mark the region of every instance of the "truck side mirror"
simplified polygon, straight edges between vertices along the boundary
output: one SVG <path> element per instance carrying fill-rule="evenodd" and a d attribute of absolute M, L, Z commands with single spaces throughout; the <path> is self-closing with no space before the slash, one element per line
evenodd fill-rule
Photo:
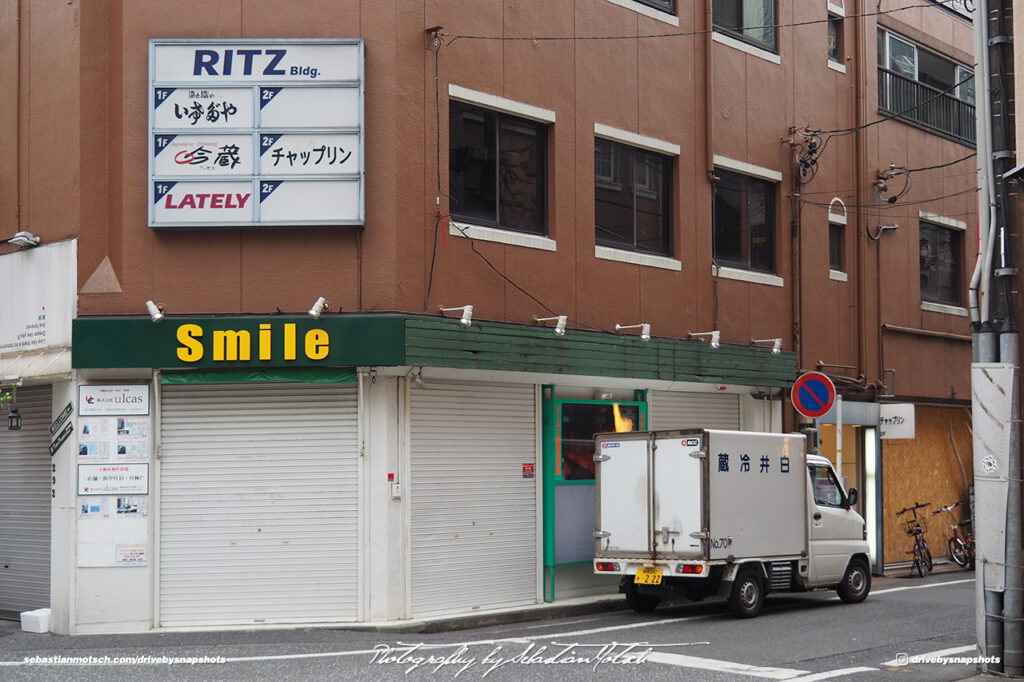
<path fill-rule="evenodd" d="M 848 507 L 852 507 L 857 504 L 858 496 L 858 492 L 856 488 L 851 488 L 848 492 L 847 497 Z"/>

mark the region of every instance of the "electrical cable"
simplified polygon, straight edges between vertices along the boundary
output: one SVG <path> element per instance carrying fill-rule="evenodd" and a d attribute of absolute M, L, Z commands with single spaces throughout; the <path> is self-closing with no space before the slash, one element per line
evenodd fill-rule
<path fill-rule="evenodd" d="M 472 40 L 487 40 L 507 42 L 525 41 L 534 42 L 578 41 L 597 40 L 629 40 L 700 36 L 721 31 L 704 29 L 696 31 L 653 34 L 593 36 L 514 36 L 510 37 L 452 34 L 438 34 L 444 38 L 449 38 L 445 45 L 450 45 L 459 39 Z M 935 1 L 886 10 L 847 15 L 843 17 L 852 19 L 888 15 L 910 10 L 924 8 L 936 8 L 941 5 L 950 4 L 958 0 L 933 0 Z M 744 30 L 750 31 L 767 29 L 796 28 L 830 22 L 829 18 L 782 24 L 765 24 L 758 26 L 743 26 Z"/>

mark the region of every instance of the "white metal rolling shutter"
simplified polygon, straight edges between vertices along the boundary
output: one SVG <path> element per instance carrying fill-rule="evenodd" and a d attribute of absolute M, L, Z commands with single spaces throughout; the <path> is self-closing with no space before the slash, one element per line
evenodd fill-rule
<path fill-rule="evenodd" d="M 355 387 L 329 384 L 196 384 L 162 386 L 160 485 L 160 624 L 166 626 L 349 621 L 357 618 L 358 574 L 357 570 L 358 504 L 357 396 Z"/>
<path fill-rule="evenodd" d="M 414 618 L 534 604 L 537 597 L 537 478 L 523 478 L 523 464 L 537 464 L 537 424 L 534 387 L 530 385 L 495 385 L 432 381 L 424 388 L 411 390 L 410 529 L 411 573 L 411 608 Z"/>
<path fill-rule="evenodd" d="M 51 386 L 18 388 L 16 405 L 22 417 L 22 429 L 17 431 L 7 430 L 6 413 L 1 416 L 4 422 L 0 427 L 0 612 L 14 613 L 48 607 L 50 600 L 51 494 L 52 472 L 48 449 L 51 414 Z"/>
<path fill-rule="evenodd" d="M 649 395 L 649 429 L 654 430 L 666 430 L 692 428 L 705 428 L 738 430 L 740 426 L 740 403 L 738 395 L 729 394 L 667 392 L 652 391 Z"/>

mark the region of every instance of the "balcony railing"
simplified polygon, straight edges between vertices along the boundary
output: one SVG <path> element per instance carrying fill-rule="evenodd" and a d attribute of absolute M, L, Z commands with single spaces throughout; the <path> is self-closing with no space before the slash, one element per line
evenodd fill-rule
<path fill-rule="evenodd" d="M 923 83 L 886 69 L 879 68 L 878 86 L 879 90 L 879 108 L 882 112 L 895 115 L 899 119 L 971 146 L 976 143 L 975 105 Z"/>

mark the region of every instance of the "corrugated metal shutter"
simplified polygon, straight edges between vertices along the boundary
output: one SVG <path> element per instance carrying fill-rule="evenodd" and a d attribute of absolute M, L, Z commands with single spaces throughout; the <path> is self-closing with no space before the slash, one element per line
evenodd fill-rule
<path fill-rule="evenodd" d="M 739 396 L 730 394 L 667 392 L 651 391 L 649 395 L 649 429 L 654 430 L 666 430 L 692 428 L 705 428 L 738 430 L 740 426 L 740 407 Z"/>
<path fill-rule="evenodd" d="M 162 389 L 160 485 L 160 624 L 167 626 L 275 623 L 356 620 L 358 605 L 358 506 L 357 393 L 353 386 L 311 384 L 163 385 Z"/>
<path fill-rule="evenodd" d="M 537 464 L 537 424 L 534 386 L 528 385 L 495 385 L 432 381 L 424 388 L 411 390 L 410 528 L 411 572 L 411 611 L 415 618 L 532 604 L 537 600 L 537 478 L 523 478 L 523 464 Z"/>
<path fill-rule="evenodd" d="M 16 405 L 22 417 L 22 429 L 17 431 L 7 430 L 6 413 L 0 415 L 3 420 L 0 430 L 0 611 L 16 613 L 50 606 L 51 493 L 52 473 L 48 448 L 52 393 L 51 386 L 18 388 Z"/>

